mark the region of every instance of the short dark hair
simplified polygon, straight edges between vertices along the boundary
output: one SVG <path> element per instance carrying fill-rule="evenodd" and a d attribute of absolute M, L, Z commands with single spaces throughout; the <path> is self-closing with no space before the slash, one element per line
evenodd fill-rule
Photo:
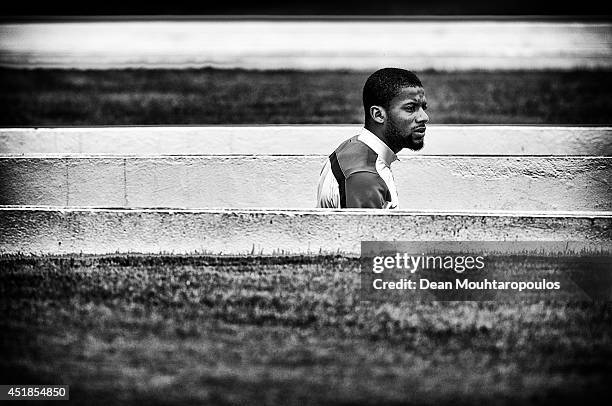
<path fill-rule="evenodd" d="M 366 117 L 369 117 L 369 110 L 371 106 L 376 105 L 381 106 L 386 109 L 389 107 L 391 100 L 399 94 L 402 88 L 407 87 L 423 87 L 421 82 L 417 76 L 412 72 L 404 69 L 396 68 L 384 68 L 375 72 L 367 79 L 363 89 L 363 103 Z"/>

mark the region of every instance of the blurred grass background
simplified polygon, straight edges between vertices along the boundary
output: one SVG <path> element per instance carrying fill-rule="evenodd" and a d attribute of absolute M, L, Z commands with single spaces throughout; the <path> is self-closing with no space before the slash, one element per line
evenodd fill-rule
<path fill-rule="evenodd" d="M 127 404 L 177 405 L 198 404 L 218 405 L 241 404 L 295 405 L 404 404 L 458 405 L 489 404 L 599 404 L 610 398 L 609 378 L 612 374 L 612 306 L 606 302 L 529 301 L 361 303 L 359 260 L 340 257 L 288 257 L 238 258 L 162 256 L 126 256 L 92 257 L 83 256 L 67 258 L 0 258 L 0 371 L 4 384 L 70 384 L 71 403 L 92 405 Z M 533 270 L 519 260 L 514 269 L 529 274 Z"/>
<path fill-rule="evenodd" d="M 270 71 L 225 70 L 207 68 L 179 70 L 34 70 L 0 69 L 0 126 L 132 125 L 231 124 L 345 124 L 362 122 L 361 90 L 366 78 L 371 72 L 344 71 Z M 431 124 L 612 124 L 612 71 L 501 71 L 443 72 L 417 72 L 426 88 Z"/>

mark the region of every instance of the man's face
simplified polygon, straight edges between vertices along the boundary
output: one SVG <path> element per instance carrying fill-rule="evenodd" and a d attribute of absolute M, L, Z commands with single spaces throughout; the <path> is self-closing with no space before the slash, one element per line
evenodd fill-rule
<path fill-rule="evenodd" d="M 385 129 L 385 136 L 389 143 L 391 148 L 398 151 L 404 148 L 408 148 L 415 151 L 423 149 L 426 124 L 429 120 L 428 116 L 425 112 L 427 105 L 424 89 L 421 87 L 404 87 L 398 95 L 391 100 L 387 113 L 387 119 Z"/>

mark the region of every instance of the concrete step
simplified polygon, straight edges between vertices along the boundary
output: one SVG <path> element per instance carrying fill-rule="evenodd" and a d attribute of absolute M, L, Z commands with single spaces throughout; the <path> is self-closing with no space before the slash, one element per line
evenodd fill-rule
<path fill-rule="evenodd" d="M 128 157 L 71 155 L 67 156 L 22 157 L 8 156 L 0 157 L 0 204 L 143 208 L 311 208 L 316 206 L 316 187 L 320 170 L 326 157 L 318 155 L 304 156 L 137 156 Z M 468 156 L 411 156 L 392 164 L 402 209 L 451 211 L 458 210 L 612 210 L 612 157 Z"/>
<path fill-rule="evenodd" d="M 192 254 L 198 253 L 240 255 L 252 253 L 263 254 L 296 254 L 341 253 L 359 256 L 361 241 L 571 241 L 609 244 L 612 239 L 612 212 L 535 213 L 519 212 L 497 212 L 485 213 L 463 212 L 394 212 L 363 210 L 199 210 L 104 209 L 42 207 L 0 207 L 0 254 L 66 254 L 159 253 Z"/>
<path fill-rule="evenodd" d="M 329 155 L 340 142 L 356 134 L 361 125 L 273 125 L 269 126 L 214 126 L 196 127 L 192 126 L 172 127 L 147 126 L 107 127 L 39 128 L 0 128 L 0 154 L 45 154 L 49 153 L 68 154 L 143 154 L 147 155 L 232 154 L 280 154 L 301 155 L 316 154 Z M 589 155 L 612 156 L 612 127 L 548 126 L 429 125 L 424 149 L 415 154 L 424 155 Z M 403 151 L 399 155 L 414 156 L 415 152 Z"/>

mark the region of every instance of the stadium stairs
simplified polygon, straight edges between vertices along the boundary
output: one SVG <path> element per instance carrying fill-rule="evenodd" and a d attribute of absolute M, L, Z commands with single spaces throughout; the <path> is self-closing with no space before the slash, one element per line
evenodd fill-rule
<path fill-rule="evenodd" d="M 122 253 L 229 254 L 309 254 L 330 253 L 359 254 L 361 240 L 537 240 L 611 242 L 612 234 L 612 127 L 475 126 L 429 126 L 425 149 L 417 153 L 403 151 L 393 166 L 402 210 L 392 211 L 314 209 L 317 179 L 322 164 L 335 146 L 358 131 L 358 126 L 303 126 L 24 128 L 0 129 L 0 254 L 105 254 Z"/>

